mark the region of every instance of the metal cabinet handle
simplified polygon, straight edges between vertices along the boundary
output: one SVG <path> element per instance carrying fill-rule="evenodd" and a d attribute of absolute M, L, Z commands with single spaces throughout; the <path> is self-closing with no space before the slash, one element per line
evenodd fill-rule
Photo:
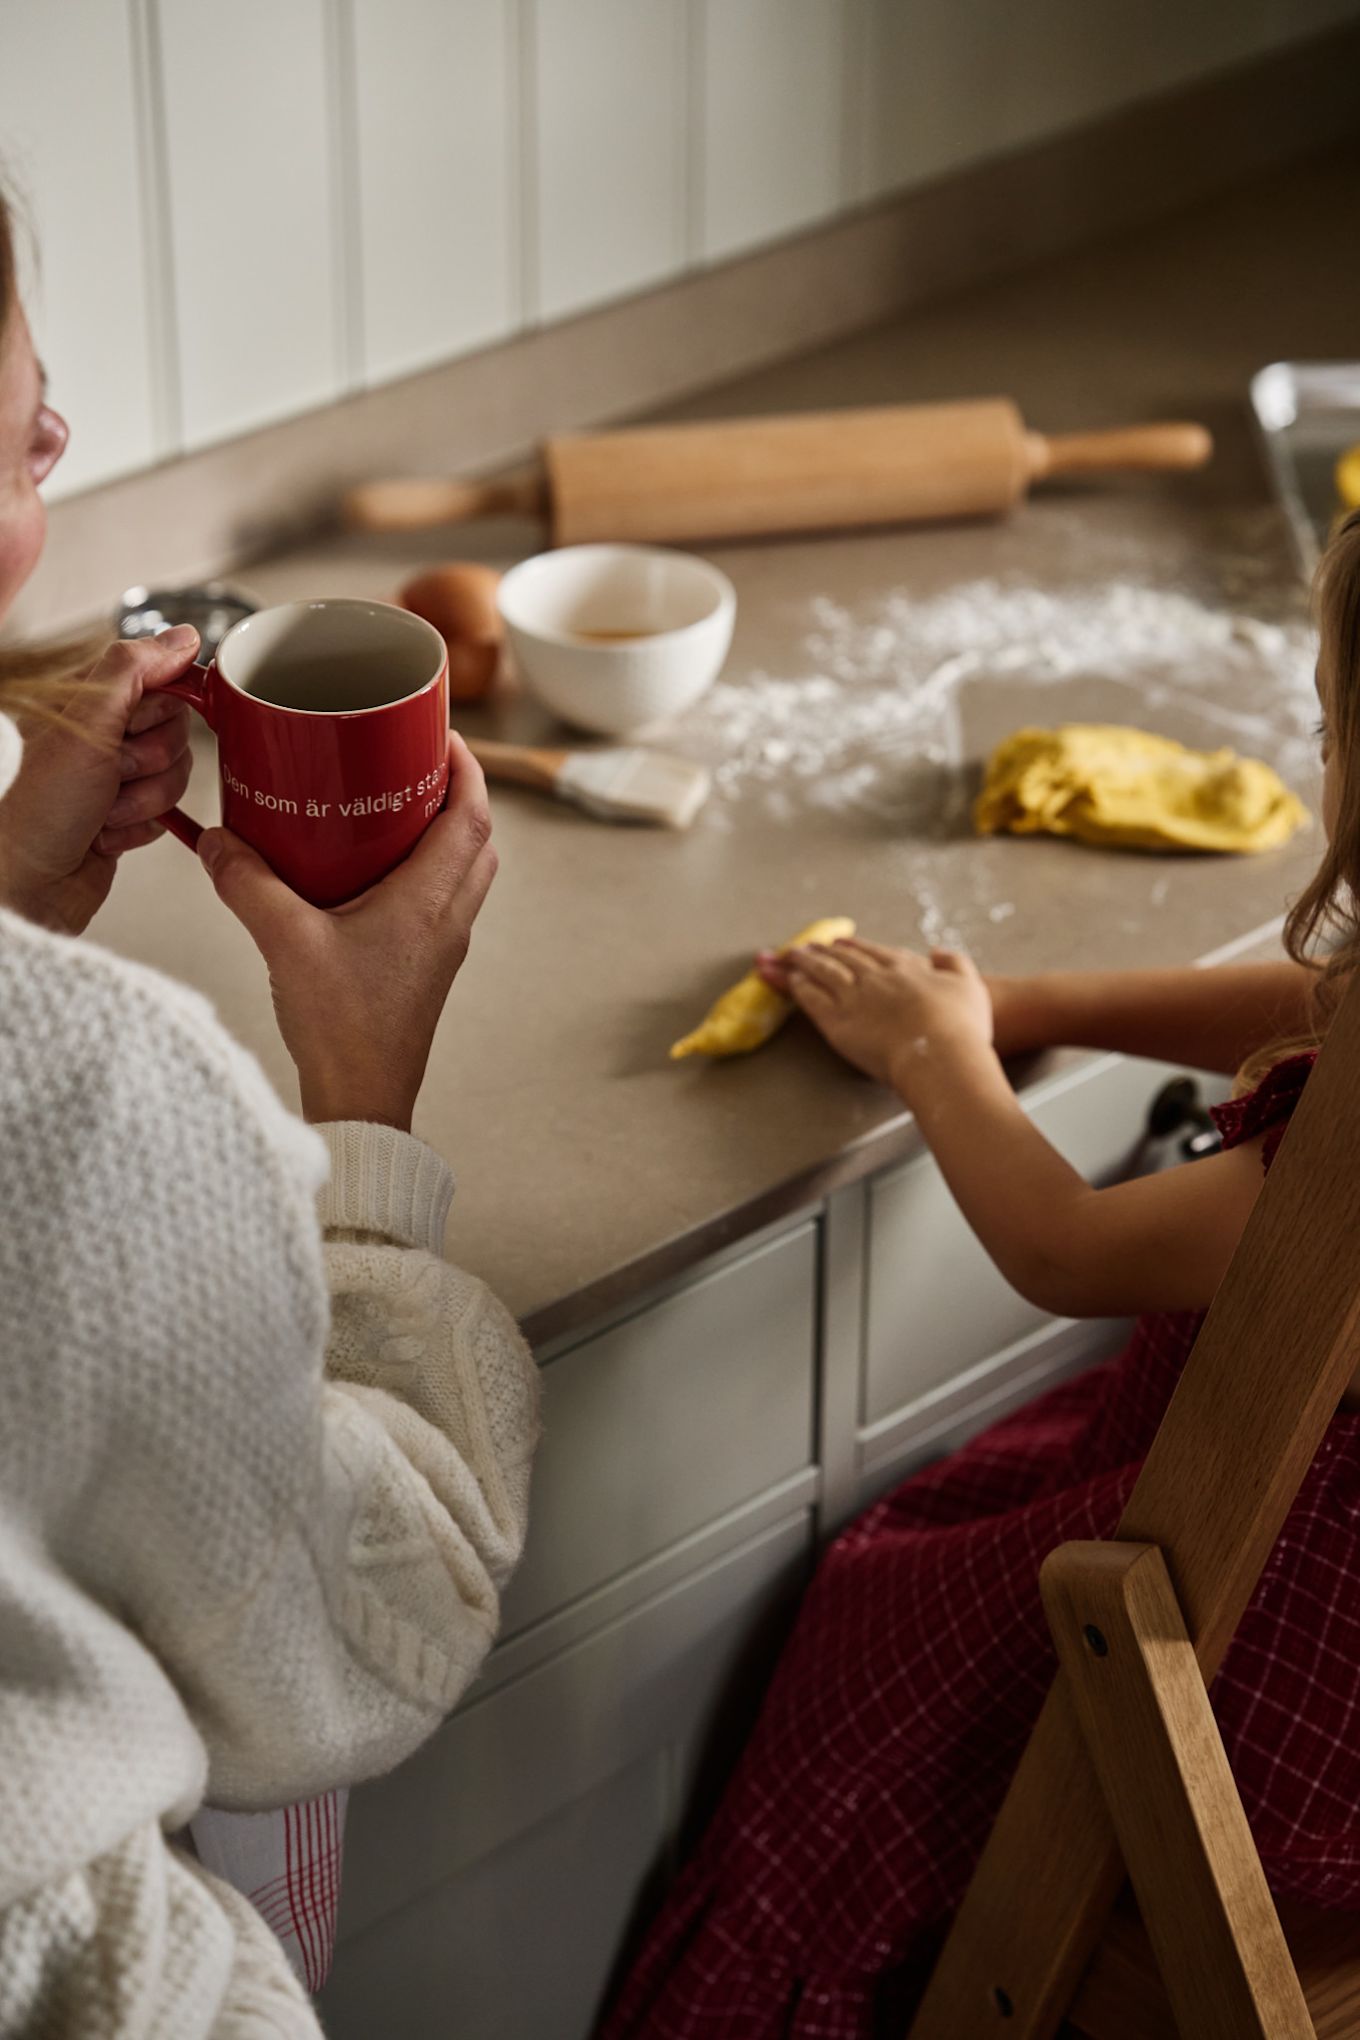
<path fill-rule="evenodd" d="M 1153 1140 L 1164 1140 L 1180 1133 L 1180 1152 L 1187 1159 L 1193 1160 L 1218 1151 L 1221 1145 L 1221 1137 L 1202 1099 L 1197 1081 L 1193 1077 L 1185 1076 L 1168 1080 L 1154 1096 L 1149 1106 L 1146 1125 L 1146 1138 Z"/>

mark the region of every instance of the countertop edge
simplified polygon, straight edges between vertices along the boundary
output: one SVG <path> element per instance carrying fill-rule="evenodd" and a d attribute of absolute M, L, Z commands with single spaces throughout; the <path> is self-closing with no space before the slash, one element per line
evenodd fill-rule
<path fill-rule="evenodd" d="M 810 1211 L 828 1198 L 874 1174 L 926 1152 L 912 1115 L 904 1108 L 834 1155 L 782 1179 L 754 1197 L 729 1207 L 567 1295 L 526 1313 L 519 1321 L 524 1337 L 535 1350 L 561 1347 L 605 1321 L 646 1307 L 652 1292 L 674 1283 L 714 1256 L 803 1211 Z M 1023 1096 L 1080 1062 L 1099 1059 L 1112 1051 L 1063 1047 L 1015 1059 L 1006 1065 L 1017 1094 Z M 1213 968 L 1232 961 L 1251 960 L 1252 951 L 1277 946 L 1285 917 L 1278 915 L 1191 962 L 1193 968 Z"/>

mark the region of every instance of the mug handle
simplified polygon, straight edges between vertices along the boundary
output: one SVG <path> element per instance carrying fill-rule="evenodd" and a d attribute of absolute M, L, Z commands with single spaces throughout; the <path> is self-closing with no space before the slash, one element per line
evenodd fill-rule
<path fill-rule="evenodd" d="M 160 694 L 173 696 L 186 702 L 204 719 L 210 729 L 215 727 L 212 712 L 213 683 L 216 672 L 215 664 L 202 665 L 197 662 L 184 676 L 156 690 Z M 204 827 L 176 805 L 157 818 L 170 834 L 192 851 L 196 849 Z"/>

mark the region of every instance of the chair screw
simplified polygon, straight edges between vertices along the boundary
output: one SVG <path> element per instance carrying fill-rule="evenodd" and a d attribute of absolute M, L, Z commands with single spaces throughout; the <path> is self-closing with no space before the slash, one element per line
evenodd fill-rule
<path fill-rule="evenodd" d="M 1109 1645 L 1103 1633 L 1096 1625 L 1088 1624 L 1083 1627 L 1083 1637 L 1088 1647 L 1094 1656 L 1103 1658 L 1108 1655 Z"/>

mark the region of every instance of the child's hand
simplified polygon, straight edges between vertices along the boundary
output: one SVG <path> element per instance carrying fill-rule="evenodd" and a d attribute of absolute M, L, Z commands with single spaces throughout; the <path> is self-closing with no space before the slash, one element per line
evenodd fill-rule
<path fill-rule="evenodd" d="M 850 938 L 825 947 L 759 953 L 756 965 L 766 982 L 799 1005 L 835 1049 L 868 1075 L 893 1086 L 906 1097 L 913 1079 L 927 1068 L 932 1047 L 967 1036 L 988 1047 L 993 1039 L 993 1011 L 985 983 L 971 960 L 956 951 L 933 950 L 928 958 Z"/>

